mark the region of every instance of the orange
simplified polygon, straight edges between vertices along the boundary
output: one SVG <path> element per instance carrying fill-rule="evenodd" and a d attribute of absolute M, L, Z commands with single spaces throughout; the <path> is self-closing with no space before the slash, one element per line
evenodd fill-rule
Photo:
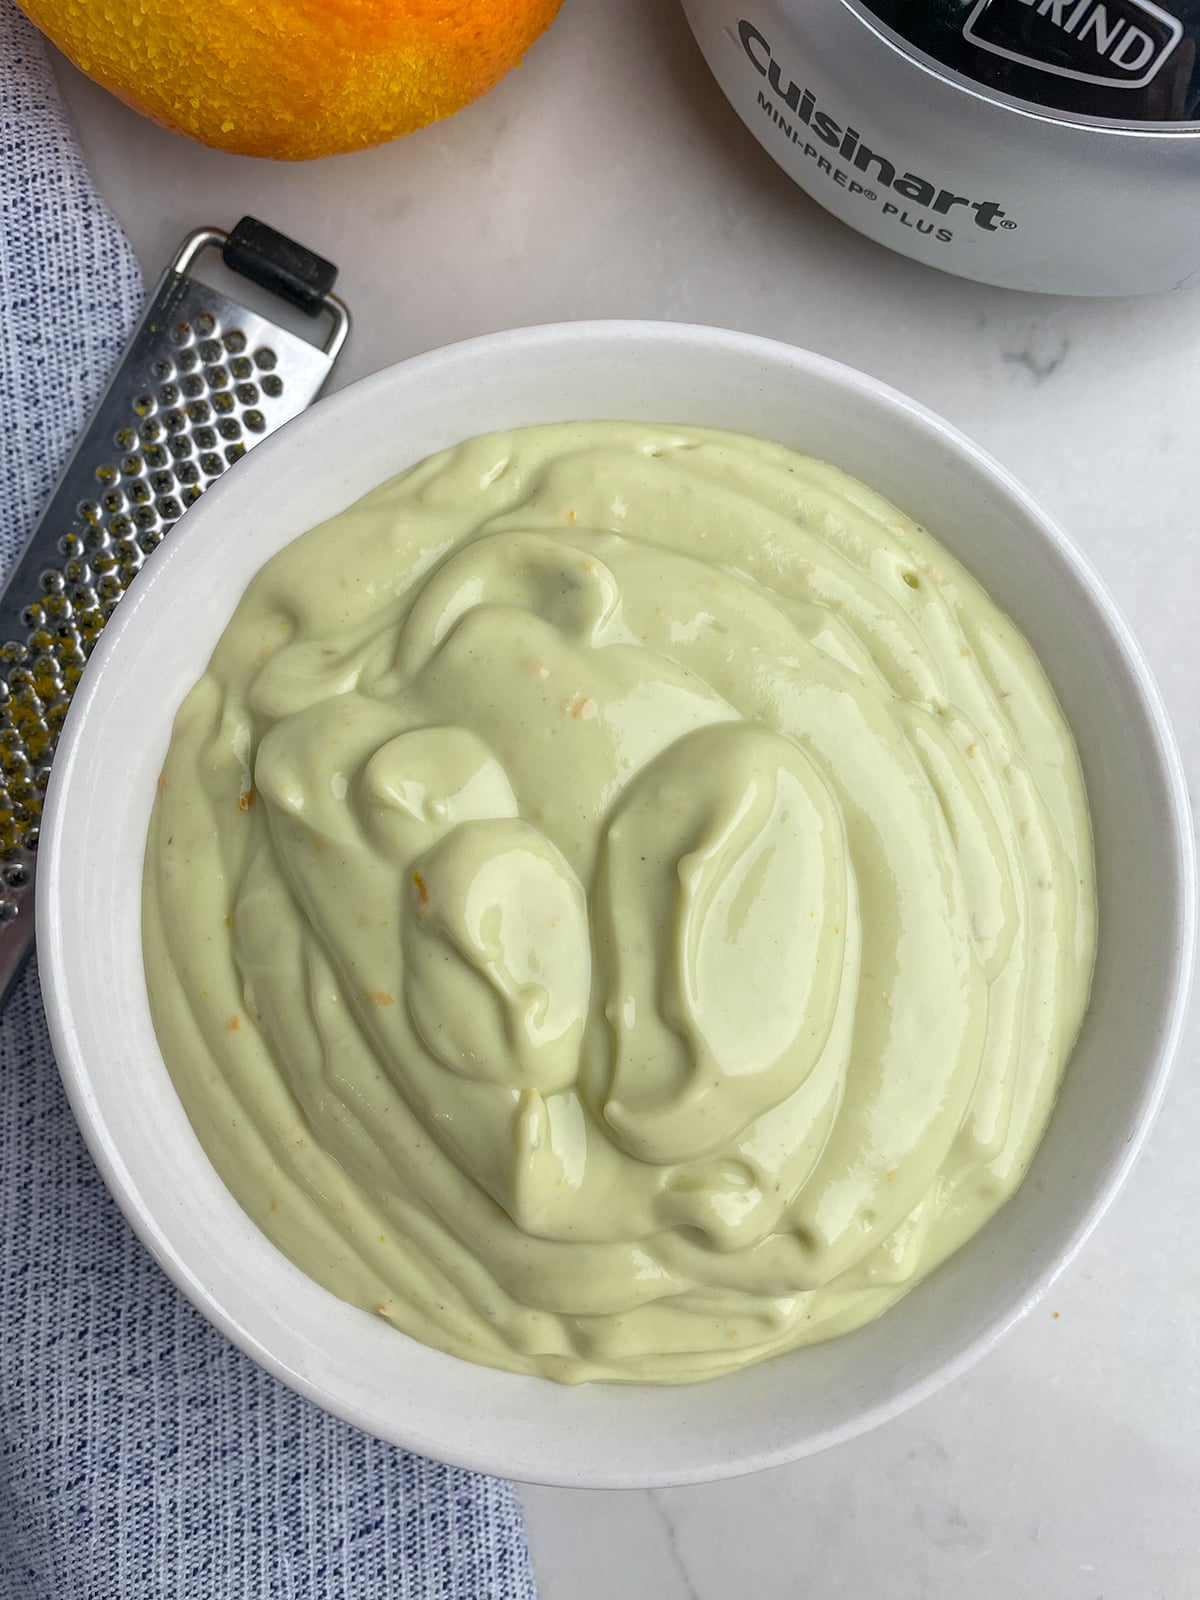
<path fill-rule="evenodd" d="M 168 127 L 229 152 L 286 159 L 305 159 L 383 143 L 453 113 L 491 88 L 550 24 L 562 0 L 181 0 L 19 0 L 26 13 L 79 68 L 137 110 Z"/>

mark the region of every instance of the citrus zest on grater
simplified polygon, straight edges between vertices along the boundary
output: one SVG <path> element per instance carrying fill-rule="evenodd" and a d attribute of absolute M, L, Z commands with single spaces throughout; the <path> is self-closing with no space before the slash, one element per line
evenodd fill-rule
<path fill-rule="evenodd" d="M 35 863 L 40 819 L 54 749 L 76 686 L 102 628 L 143 563 L 190 505 L 254 444 L 306 408 L 318 395 L 349 332 L 349 312 L 332 292 L 337 267 L 253 218 L 245 216 L 230 233 L 205 227 L 188 235 L 160 280 L 0 600 L 0 1004 L 33 944 Z M 188 274 L 195 260 L 209 248 L 219 249 L 227 267 L 329 324 L 324 343 L 313 344 Z"/>

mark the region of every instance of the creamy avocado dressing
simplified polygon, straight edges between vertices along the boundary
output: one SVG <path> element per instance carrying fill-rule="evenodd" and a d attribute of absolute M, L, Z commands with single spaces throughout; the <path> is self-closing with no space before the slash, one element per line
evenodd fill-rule
<path fill-rule="evenodd" d="M 697 429 L 587 422 L 479 438 L 421 464 L 275 556 L 255 578 L 177 719 L 150 830 L 144 884 L 144 958 L 162 1053 L 197 1133 L 226 1184 L 267 1235 L 317 1281 L 422 1341 L 476 1361 L 557 1379 L 674 1382 L 711 1377 L 873 1319 L 979 1228 L 1019 1183 L 1045 1126 L 1087 1000 L 1096 934 L 1091 845 L 1084 790 L 1072 738 L 1036 660 L 1015 627 L 933 539 L 869 489 L 827 465 L 758 439 Z"/>

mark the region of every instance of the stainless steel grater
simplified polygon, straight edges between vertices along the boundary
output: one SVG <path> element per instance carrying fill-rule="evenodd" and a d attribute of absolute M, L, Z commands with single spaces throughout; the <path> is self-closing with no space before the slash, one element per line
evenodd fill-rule
<path fill-rule="evenodd" d="M 0 600 L 0 1005 L 21 968 L 33 942 L 35 864 L 41 811 L 55 746 L 76 685 L 104 625 L 142 564 L 188 507 L 252 446 L 316 399 L 350 330 L 347 309 L 332 293 L 337 267 L 252 218 L 244 218 L 231 233 L 206 227 L 189 234 L 159 282 L 120 362 Z M 195 260 L 209 248 L 221 249 L 226 266 L 328 323 L 323 345 L 312 343 L 188 275 Z"/>

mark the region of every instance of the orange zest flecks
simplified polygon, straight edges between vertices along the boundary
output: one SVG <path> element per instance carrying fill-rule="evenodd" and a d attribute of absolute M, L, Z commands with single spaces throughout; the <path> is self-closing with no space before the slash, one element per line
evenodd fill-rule
<path fill-rule="evenodd" d="M 237 1014 L 231 1014 L 227 1019 L 225 1025 L 227 1031 L 232 1032 L 238 1031 L 240 1027 L 240 1020 Z"/>
<path fill-rule="evenodd" d="M 428 911 L 430 903 L 429 891 L 425 879 L 421 873 L 417 871 L 413 873 L 412 880 L 417 892 L 417 906 L 418 914 L 423 915 Z"/>
<path fill-rule="evenodd" d="M 389 990 L 378 990 L 374 991 L 367 991 L 366 998 L 374 1005 L 383 1007 L 395 1005 L 395 997 Z"/>
<path fill-rule="evenodd" d="M 247 812 L 253 807 L 255 795 L 251 788 L 240 793 L 238 797 L 238 804 L 240 811 Z"/>

